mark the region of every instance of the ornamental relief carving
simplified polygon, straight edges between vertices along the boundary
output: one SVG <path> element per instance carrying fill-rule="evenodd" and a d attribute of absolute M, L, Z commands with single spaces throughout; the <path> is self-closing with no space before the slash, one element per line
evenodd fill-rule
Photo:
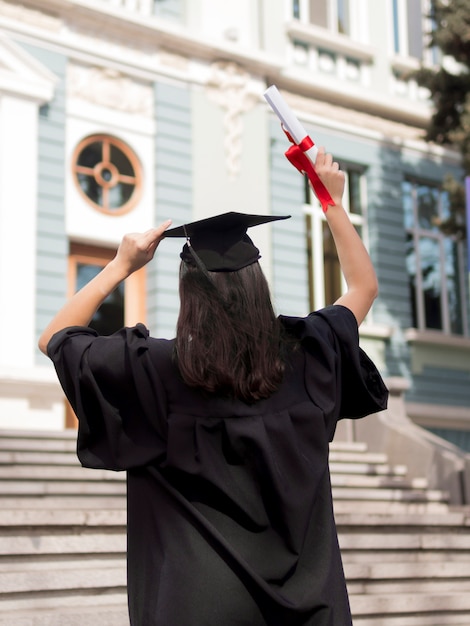
<path fill-rule="evenodd" d="M 207 85 L 207 92 L 209 99 L 224 109 L 224 126 L 225 134 L 224 145 L 225 159 L 227 171 L 230 180 L 234 180 L 239 176 L 242 150 L 243 126 L 243 114 L 254 108 L 258 100 L 257 94 L 250 91 L 250 75 L 234 62 L 217 62 L 211 65 L 211 73 Z"/>
<path fill-rule="evenodd" d="M 93 67 L 72 63 L 67 68 L 67 97 L 76 98 L 98 105 L 129 113 L 141 115 L 149 118 L 153 118 L 153 91 L 151 85 L 134 80 L 114 69 L 99 67 Z"/>

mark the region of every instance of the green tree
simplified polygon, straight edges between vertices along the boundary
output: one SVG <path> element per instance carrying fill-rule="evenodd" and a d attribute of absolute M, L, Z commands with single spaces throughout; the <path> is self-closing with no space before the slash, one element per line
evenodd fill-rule
<path fill-rule="evenodd" d="M 453 145 L 460 151 L 462 158 L 462 165 L 465 175 L 470 175 L 470 0 L 433 0 L 431 18 L 434 26 L 430 38 L 430 47 L 439 47 L 443 58 L 452 61 L 431 69 L 423 67 L 415 73 L 416 82 L 429 90 L 434 106 L 434 111 L 427 129 L 426 139 L 442 145 Z M 465 195 L 462 183 L 448 176 L 444 182 L 444 187 L 448 190 L 451 200 L 452 218 L 441 228 L 465 236 Z"/>

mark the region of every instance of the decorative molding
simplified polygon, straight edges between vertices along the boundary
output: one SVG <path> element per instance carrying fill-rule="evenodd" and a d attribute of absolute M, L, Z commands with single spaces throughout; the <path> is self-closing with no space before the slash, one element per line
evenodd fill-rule
<path fill-rule="evenodd" d="M 0 34 L 0 92 L 10 93 L 17 97 L 29 99 L 35 101 L 40 105 L 44 104 L 53 98 L 55 86 L 58 80 L 57 76 L 31 55 L 6 36 Z"/>
<path fill-rule="evenodd" d="M 209 99 L 225 109 L 224 120 L 225 138 L 224 142 L 226 165 L 229 179 L 233 181 L 238 177 L 240 170 L 240 162 L 242 151 L 243 119 L 241 115 L 254 107 L 260 98 L 249 90 L 250 75 L 234 62 L 214 62 L 211 67 L 211 75 L 207 84 L 207 91 Z"/>
<path fill-rule="evenodd" d="M 153 115 L 153 93 L 151 85 L 131 78 L 114 69 L 88 66 L 76 63 L 70 63 L 67 70 L 67 93 L 68 97 L 81 99 L 94 104 L 129 113 L 142 115 L 151 119 Z"/>

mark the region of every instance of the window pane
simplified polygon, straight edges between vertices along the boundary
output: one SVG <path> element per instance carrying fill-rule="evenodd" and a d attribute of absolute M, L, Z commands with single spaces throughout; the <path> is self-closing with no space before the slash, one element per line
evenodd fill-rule
<path fill-rule="evenodd" d="M 319 26 L 326 28 L 328 27 L 328 4 L 327 0 L 310 0 L 310 22 Z"/>
<path fill-rule="evenodd" d="M 154 13 L 159 16 L 168 19 L 177 21 L 181 21 L 183 17 L 183 0 L 154 0 Z"/>
<path fill-rule="evenodd" d="M 349 4 L 349 0 L 337 0 L 337 31 L 343 34 L 350 35 L 350 27 Z"/>
<path fill-rule="evenodd" d="M 354 214 L 361 215 L 362 213 L 361 183 L 361 174 L 357 171 L 348 171 L 348 182 L 349 204 L 349 211 Z"/>
<path fill-rule="evenodd" d="M 124 326 L 124 283 L 122 282 L 115 291 L 108 296 L 93 317 L 89 325 L 92 328 L 102 335 L 109 335 L 118 330 Z M 78 263 L 77 268 L 76 290 L 78 291 L 102 270 L 102 266 L 90 264 Z"/>
<path fill-rule="evenodd" d="M 402 185 L 403 200 L 404 220 L 406 229 L 412 229 L 415 225 L 415 221 L 413 207 L 413 194 L 412 192 L 413 188 L 412 184 L 408 181 L 404 181 Z"/>
<path fill-rule="evenodd" d="M 418 185 L 416 188 L 417 198 L 418 220 L 420 228 L 427 230 L 437 231 L 439 222 L 439 193 L 438 189 L 430 187 L 426 185 Z"/>
<path fill-rule="evenodd" d="M 299 19 L 300 17 L 300 11 L 299 0 L 293 0 L 292 7 L 293 18 Z"/>
<path fill-rule="evenodd" d="M 407 232 L 406 241 L 406 263 L 409 280 L 409 286 L 412 321 L 412 326 L 418 329 L 419 325 L 417 311 L 417 276 L 416 255 L 413 235 Z"/>
<path fill-rule="evenodd" d="M 102 204 L 102 188 L 97 182 L 94 176 L 90 176 L 78 173 L 77 177 L 80 187 L 85 194 L 95 203 L 101 206 Z"/>
<path fill-rule="evenodd" d="M 111 145 L 111 155 L 110 159 L 112 163 L 116 166 L 120 174 L 128 176 L 134 176 L 135 174 L 134 169 L 130 161 L 124 153 L 115 146 Z"/>
<path fill-rule="evenodd" d="M 450 332 L 459 334 L 463 333 L 463 327 L 460 313 L 462 309 L 462 296 L 460 288 L 459 271 L 459 262 L 458 247 L 457 243 L 449 238 L 444 241 L 446 279 L 449 315 L 450 319 Z"/>
<path fill-rule="evenodd" d="M 94 168 L 102 159 L 102 142 L 94 142 L 85 147 L 80 153 L 77 161 L 78 165 L 85 167 Z"/>
<path fill-rule="evenodd" d="M 441 312 L 442 300 L 442 291 L 440 267 L 440 255 L 439 242 L 434 239 L 426 237 L 421 237 L 419 242 L 420 268 L 424 301 L 425 323 L 426 328 L 437 329 L 442 329 L 442 316 Z"/>
<path fill-rule="evenodd" d="M 393 31 L 394 47 L 394 51 L 397 55 L 400 51 L 400 36 L 399 17 L 398 4 L 398 0 L 393 0 Z"/>
<path fill-rule="evenodd" d="M 336 249 L 330 229 L 326 222 L 322 222 L 323 234 L 324 266 L 324 276 L 325 302 L 327 305 L 332 304 L 341 296 L 342 292 L 341 275 L 341 271 Z"/>
<path fill-rule="evenodd" d="M 408 29 L 408 55 L 422 60 L 423 52 L 423 39 L 422 35 L 423 29 L 423 17 L 421 7 L 421 0 L 407 0 L 407 7 Z"/>
<path fill-rule="evenodd" d="M 134 185 L 127 184 L 119 183 L 110 189 L 108 198 L 109 200 L 109 206 L 106 208 L 113 209 L 118 209 L 122 207 L 131 197 L 134 190 Z"/>

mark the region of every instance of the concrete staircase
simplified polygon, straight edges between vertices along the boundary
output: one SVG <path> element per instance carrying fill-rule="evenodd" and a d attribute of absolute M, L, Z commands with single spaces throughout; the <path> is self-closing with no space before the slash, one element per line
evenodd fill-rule
<path fill-rule="evenodd" d="M 444 492 L 428 489 L 424 479 L 407 480 L 405 466 L 388 467 L 386 455 L 369 453 L 364 444 L 334 444 L 330 456 L 335 512 L 355 626 L 448 626 L 456 624 L 470 626 L 470 508 L 451 508 Z"/>
<path fill-rule="evenodd" d="M 126 586 L 126 523 L 125 474 L 85 469 L 80 466 L 75 453 L 76 434 L 72 431 L 56 433 L 31 433 L 3 431 L 0 437 L 0 626 L 128 626 Z"/>
<path fill-rule="evenodd" d="M 75 432 L 37 433 L 0 431 L 0 626 L 128 626 L 126 599 L 125 475 L 121 473 L 89 470 L 80 467 L 75 455 Z M 456 624 L 470 626 L 470 510 L 449 508 L 445 492 L 428 489 L 423 479 L 408 480 L 405 466 L 389 467 L 385 455 L 369 452 L 363 444 L 334 443 L 330 455 L 335 509 L 355 626 L 444 626 Z"/>

